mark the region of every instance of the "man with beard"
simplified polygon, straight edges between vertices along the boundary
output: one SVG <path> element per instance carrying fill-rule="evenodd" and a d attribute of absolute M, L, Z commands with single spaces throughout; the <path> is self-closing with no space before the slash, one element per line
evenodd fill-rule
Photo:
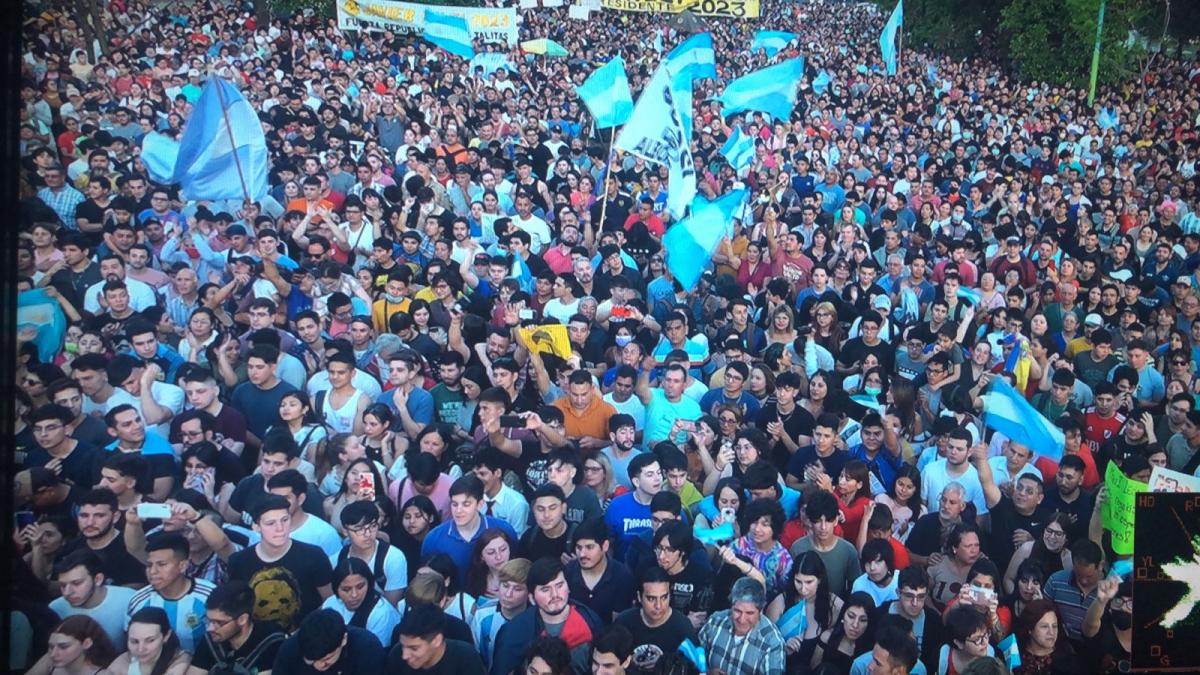
<path fill-rule="evenodd" d="M 280 644 L 286 637 L 277 624 L 254 620 L 252 613 L 255 600 L 254 592 L 245 582 L 234 580 L 220 585 L 209 594 L 206 605 L 206 637 L 198 644 L 188 671 L 189 675 L 207 675 L 210 671 L 235 672 L 235 668 L 256 669 L 259 675 L 269 675 Z"/>
<path fill-rule="evenodd" d="M 582 244 L 584 240 L 581 232 L 575 221 L 569 223 L 563 222 L 557 244 L 546 249 L 543 259 L 552 271 L 556 274 L 570 272 L 573 266 L 574 260 L 573 249 Z"/>
<path fill-rule="evenodd" d="M 602 622 L 591 609 L 570 599 L 569 585 L 565 578 L 563 564 L 558 559 L 544 558 L 533 562 L 527 577 L 527 584 L 534 606 L 530 611 L 523 612 L 504 626 L 498 634 L 495 653 L 490 671 L 491 675 L 508 675 L 521 661 L 527 647 L 540 635 L 548 634 L 562 638 L 571 650 L 573 663 L 580 672 L 585 668 L 592 640 L 599 632 Z"/>
<path fill-rule="evenodd" d="M 461 380 L 464 369 L 465 360 L 459 352 L 447 351 L 442 354 L 438 366 L 438 371 L 441 382 L 430 391 L 433 399 L 433 406 L 436 418 L 440 423 L 454 425 L 458 420 L 459 412 L 466 399 L 463 390 Z"/>
<path fill-rule="evenodd" d="M 77 516 L 80 538 L 66 545 L 63 551 L 64 557 L 76 551 L 91 551 L 101 560 L 100 570 L 105 578 L 115 585 L 139 588 L 145 584 L 146 577 L 144 565 L 128 552 L 123 538 L 115 526 L 119 511 L 116 494 L 104 488 L 96 488 L 86 493 L 80 498 Z"/>
<path fill-rule="evenodd" d="M 630 666 L 627 672 L 647 674 L 666 671 L 660 662 L 676 658 L 675 654 L 684 640 L 695 641 L 696 636 L 691 624 L 683 613 L 675 611 L 671 605 L 671 585 L 667 573 L 657 566 L 649 566 L 641 574 L 637 596 L 638 606 L 624 611 L 617 618 L 614 624 L 626 627 L 635 637 L 635 645 Z"/>

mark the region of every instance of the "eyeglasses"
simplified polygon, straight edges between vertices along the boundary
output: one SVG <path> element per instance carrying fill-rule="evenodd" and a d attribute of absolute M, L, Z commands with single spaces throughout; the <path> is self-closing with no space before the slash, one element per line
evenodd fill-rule
<path fill-rule="evenodd" d="M 988 640 L 988 635 L 989 634 L 985 633 L 980 635 L 974 636 L 967 638 L 966 642 L 980 646 L 987 644 Z"/>
<path fill-rule="evenodd" d="M 654 553 L 661 556 L 666 555 L 677 553 L 677 550 L 669 547 L 664 546 L 654 547 Z"/>
<path fill-rule="evenodd" d="M 378 530 L 379 526 L 379 522 L 370 522 L 372 523 L 363 524 L 358 526 L 345 528 L 348 532 L 359 535 L 366 534 Z"/>
<path fill-rule="evenodd" d="M 1056 538 L 1062 538 L 1066 536 L 1065 531 L 1059 530 L 1046 529 L 1044 532 L 1045 536 Z"/>
<path fill-rule="evenodd" d="M 905 600 L 916 602 L 923 602 L 928 597 L 928 593 L 900 593 L 900 597 Z"/>
<path fill-rule="evenodd" d="M 585 472 L 591 473 L 602 472 L 604 471 L 604 467 L 600 466 L 593 466 L 589 465 L 584 467 Z"/>

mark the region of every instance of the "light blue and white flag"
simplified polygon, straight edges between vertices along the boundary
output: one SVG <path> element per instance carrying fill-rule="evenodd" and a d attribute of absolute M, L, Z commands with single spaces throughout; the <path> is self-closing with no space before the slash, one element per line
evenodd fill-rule
<path fill-rule="evenodd" d="M 983 395 L 984 409 L 984 422 L 986 426 L 1029 448 L 1038 455 L 1057 461 L 1062 457 L 1064 437 L 1060 429 L 1040 413 L 1004 379 L 995 379 L 988 393 Z"/>
<path fill-rule="evenodd" d="M 683 288 L 690 291 L 698 282 L 706 267 L 711 264 L 711 257 L 728 231 L 734 213 L 748 197 L 747 189 L 738 189 L 730 192 L 711 202 L 703 198 L 696 198 L 693 203 L 691 214 L 668 229 L 663 239 L 663 249 L 667 252 L 666 265 Z"/>
<path fill-rule="evenodd" d="M 879 42 L 882 56 L 889 76 L 896 74 L 898 63 L 896 43 L 896 37 L 902 26 L 903 18 L 903 0 L 899 0 L 881 33 Z"/>
<path fill-rule="evenodd" d="M 685 133 L 691 122 L 684 122 L 683 115 L 691 116 L 691 109 L 684 110 L 678 105 L 672 72 L 667 62 L 663 60 L 641 94 L 626 125 L 616 139 L 614 148 L 668 167 L 668 209 L 676 220 L 682 220 L 696 193 L 697 178 L 690 146 L 690 138 Z"/>
<path fill-rule="evenodd" d="M 592 114 L 598 129 L 608 128 L 625 124 L 633 110 L 633 102 L 623 59 L 619 56 L 592 72 L 584 82 L 576 88 L 576 93 Z"/>
<path fill-rule="evenodd" d="M 926 78 L 929 83 L 937 83 L 938 79 L 938 67 L 933 63 L 927 63 L 926 68 Z"/>
<path fill-rule="evenodd" d="M 179 184 L 186 200 L 262 199 L 268 192 L 268 152 L 260 121 L 255 111 L 231 83 L 214 76 L 206 83 L 178 142 L 157 134 L 150 134 L 143 142 L 143 160 L 155 181 L 166 184 Z"/>
<path fill-rule="evenodd" d="M 739 126 L 729 138 L 720 151 L 734 169 L 736 174 L 740 176 L 752 163 L 755 153 L 755 141 L 753 137 L 743 133 Z"/>
<path fill-rule="evenodd" d="M 425 40 L 451 53 L 466 59 L 471 59 L 475 56 L 470 29 L 465 18 L 436 11 L 429 9 L 425 9 L 425 28 L 423 36 Z"/>
<path fill-rule="evenodd" d="M 722 94 L 716 98 L 722 105 L 722 116 L 727 117 L 739 112 L 750 111 L 760 111 L 768 114 L 775 120 L 787 120 L 797 102 L 797 82 L 804 70 L 804 58 L 798 57 L 748 74 L 729 83 Z"/>
<path fill-rule="evenodd" d="M 818 72 L 811 85 L 814 93 L 818 95 L 823 95 L 828 89 L 832 81 L 832 76 L 825 70 L 823 69 Z"/>
<path fill-rule="evenodd" d="M 751 46 L 751 52 L 761 50 L 765 51 L 768 58 L 773 58 L 776 54 L 785 49 L 788 44 L 798 36 L 794 33 L 782 31 L 774 31 L 762 30 L 755 33 Z"/>
<path fill-rule="evenodd" d="M 484 77 L 490 76 L 493 73 L 501 69 L 514 70 L 511 63 L 505 54 L 497 52 L 489 52 L 487 53 L 478 53 L 471 61 L 470 66 L 472 73 L 477 68 L 482 68 Z"/>
<path fill-rule="evenodd" d="M 1106 130 L 1119 126 L 1119 117 L 1116 109 L 1107 106 L 1101 108 L 1097 117 L 1097 124 L 1101 129 Z"/>
<path fill-rule="evenodd" d="M 520 254 L 512 256 L 513 260 L 508 278 L 515 279 L 523 292 L 530 293 L 534 292 L 534 280 L 530 268 Z"/>
<path fill-rule="evenodd" d="M 715 60 L 715 53 L 711 33 L 704 32 L 693 35 L 670 51 L 667 57 L 673 71 L 680 77 L 686 77 L 690 82 L 699 79 L 717 79 Z"/>

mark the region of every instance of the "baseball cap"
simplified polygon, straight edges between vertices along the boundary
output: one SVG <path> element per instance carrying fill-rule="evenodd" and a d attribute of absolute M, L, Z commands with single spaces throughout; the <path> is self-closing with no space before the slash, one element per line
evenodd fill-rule
<path fill-rule="evenodd" d="M 1011 244 L 1021 244 L 1021 239 L 1017 236 L 1010 236 L 1006 238 L 1006 243 Z"/>
<path fill-rule="evenodd" d="M 1099 314 L 1095 313 L 1091 313 L 1086 316 L 1084 321 L 1085 325 L 1098 326 L 1103 326 L 1103 319 Z"/>
<path fill-rule="evenodd" d="M 230 225 L 226 230 L 226 236 L 230 237 L 235 236 L 247 236 L 247 231 L 244 225 L 238 224 Z"/>
<path fill-rule="evenodd" d="M 1174 284 L 1185 285 L 1191 286 L 1191 281 L 1190 277 L 1186 276 L 1180 276 L 1176 278 Z"/>

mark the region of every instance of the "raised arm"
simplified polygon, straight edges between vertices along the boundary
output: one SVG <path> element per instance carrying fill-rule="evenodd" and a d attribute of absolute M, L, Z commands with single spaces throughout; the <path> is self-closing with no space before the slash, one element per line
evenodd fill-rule
<path fill-rule="evenodd" d="M 971 460 L 979 475 L 979 480 L 983 490 L 987 506 L 991 510 L 1001 500 L 1002 494 L 994 480 L 993 473 L 987 458 L 987 446 L 981 443 L 970 449 Z"/>

